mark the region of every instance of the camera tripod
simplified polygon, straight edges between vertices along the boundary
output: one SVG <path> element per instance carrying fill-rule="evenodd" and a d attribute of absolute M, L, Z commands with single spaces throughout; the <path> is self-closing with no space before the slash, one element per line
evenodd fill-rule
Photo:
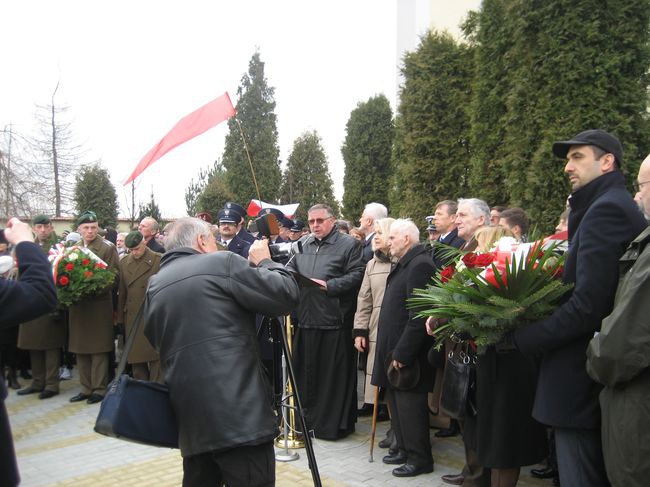
<path fill-rule="evenodd" d="M 288 433 L 289 427 L 283 410 L 287 411 L 287 418 L 293 413 L 297 413 L 302 432 L 309 466 L 312 476 L 314 486 L 318 487 L 322 486 L 311 438 L 308 431 L 300 398 L 296 384 L 290 349 L 286 332 L 291 323 L 290 316 L 279 318 L 264 318 L 268 326 L 270 340 L 273 346 L 273 361 L 272 368 L 274 395 L 274 404 L 277 404 L 282 412 L 284 427 L 284 435 L 285 455 L 277 459 L 284 461 L 297 459 L 297 454 L 288 455 Z M 282 363 L 282 378 L 280 375 L 277 364 Z M 263 322 L 258 331 L 258 336 L 265 326 Z M 284 390 L 288 380 L 289 389 L 286 395 Z"/>

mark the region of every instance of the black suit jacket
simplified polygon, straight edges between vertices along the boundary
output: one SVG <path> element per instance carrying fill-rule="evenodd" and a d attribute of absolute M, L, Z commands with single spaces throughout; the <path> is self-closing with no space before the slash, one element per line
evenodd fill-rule
<path fill-rule="evenodd" d="M 156 252 L 163 254 L 165 253 L 165 248 L 157 241 L 155 237 L 152 237 L 147 243 L 147 247 L 153 251 Z"/>
<path fill-rule="evenodd" d="M 362 255 L 364 263 L 368 262 L 374 257 L 374 253 L 372 249 L 372 242 L 374 234 L 374 232 L 368 236 L 364 242 L 363 247 L 363 255 Z"/>
<path fill-rule="evenodd" d="M 458 236 L 458 232 L 456 228 L 443 239 L 440 239 L 439 242 L 446 245 L 456 248 L 460 248 L 465 242 L 465 240 Z M 438 248 L 434 246 L 431 252 L 432 257 L 437 270 L 440 270 L 448 264 L 447 259 L 442 259 L 441 253 L 443 253 L 442 249 Z"/>
<path fill-rule="evenodd" d="M 600 330 L 601 322 L 612 310 L 619 275 L 618 261 L 630 242 L 646 227 L 646 222 L 626 188 L 624 176 L 618 170 L 599 177 L 573 193 L 570 198 L 569 235 L 570 242 L 562 280 L 575 285 L 564 303 L 548 318 L 525 326 L 517 330 L 514 335 L 517 346 L 524 354 L 542 356 L 533 415 L 540 422 L 548 425 L 569 428 L 600 428 L 600 414 L 598 396 L 602 386 L 591 380 L 586 372 L 586 349 L 595 332 Z"/>
<path fill-rule="evenodd" d="M 248 258 L 249 249 L 251 244 L 243 240 L 236 235 L 235 235 L 228 245 L 228 250 L 245 258 Z"/>

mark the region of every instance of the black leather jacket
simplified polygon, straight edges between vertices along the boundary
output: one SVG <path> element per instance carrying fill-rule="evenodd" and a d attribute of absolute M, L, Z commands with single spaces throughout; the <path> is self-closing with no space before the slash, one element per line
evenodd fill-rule
<path fill-rule="evenodd" d="M 327 292 L 317 287 L 300 286 L 300 303 L 298 309 L 298 327 L 305 328 L 336 329 L 344 326 L 345 318 L 356 303 L 356 297 L 363 278 L 365 266 L 362 256 L 362 246 L 358 241 L 346 234 L 340 234 L 335 226 L 331 233 L 320 241 L 310 234 L 302 243 L 302 252 L 293 256 L 287 268 L 304 276 L 326 281 Z M 348 323 L 351 329 L 353 323 Z"/>
<path fill-rule="evenodd" d="M 230 252 L 200 254 L 188 247 L 166 252 L 162 259 L 160 272 L 150 279 L 145 312 L 145 334 L 160 354 L 161 364 L 179 425 L 179 440 L 181 452 L 184 457 L 206 452 L 224 450 L 239 446 L 261 444 L 272 440 L 278 434 L 278 422 L 273 409 L 272 394 L 261 365 L 255 326 L 255 313 L 273 316 L 288 314 L 297 304 L 299 293 L 298 286 L 288 271 L 270 260 L 262 261 L 258 267 L 252 267 L 246 259 Z"/>

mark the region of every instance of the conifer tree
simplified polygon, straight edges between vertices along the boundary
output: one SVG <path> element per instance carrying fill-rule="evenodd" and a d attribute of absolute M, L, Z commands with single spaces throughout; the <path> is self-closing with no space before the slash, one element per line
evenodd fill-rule
<path fill-rule="evenodd" d="M 343 207 L 346 218 L 356 220 L 361 214 L 365 205 L 371 202 L 388 203 L 388 194 L 391 172 L 391 154 L 394 135 L 393 114 L 388 100 L 384 94 L 370 98 L 367 102 L 361 103 L 352 111 L 346 127 L 346 137 L 341 150 L 345 164 Z"/>
<path fill-rule="evenodd" d="M 248 72 L 244 74 L 237 91 L 238 99 L 236 104 L 237 118 L 241 124 L 243 130 L 261 197 L 264 201 L 275 202 L 279 195 L 281 180 L 277 127 L 275 113 L 274 88 L 268 86 L 259 52 L 255 52 L 250 61 Z M 246 207 L 251 198 L 258 198 L 248 159 L 237 122 L 234 117 L 228 120 L 229 132 L 226 137 L 222 161 L 225 172 L 225 181 L 235 201 Z"/>
<path fill-rule="evenodd" d="M 111 181 L 107 169 L 103 168 L 98 165 L 93 165 L 82 169 L 75 177 L 76 181 L 74 189 L 74 201 L 77 212 L 77 216 L 87 210 L 95 212 L 98 220 L 99 226 L 103 228 L 107 226 L 115 227 L 117 222 L 118 210 L 117 193 Z"/>
<path fill-rule="evenodd" d="M 294 141 L 293 149 L 288 159 L 283 179 L 281 203 L 300 203 L 296 217 L 305 220 L 307 215 L 307 210 L 314 204 L 320 203 L 329 204 L 338 216 L 339 206 L 334 196 L 332 179 L 328 170 L 328 162 L 319 137 L 316 131 L 304 133 Z"/>

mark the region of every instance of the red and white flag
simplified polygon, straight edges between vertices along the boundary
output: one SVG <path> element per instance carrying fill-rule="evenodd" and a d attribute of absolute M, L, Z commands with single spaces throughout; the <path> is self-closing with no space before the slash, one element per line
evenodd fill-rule
<path fill-rule="evenodd" d="M 134 170 L 124 183 L 125 185 L 130 183 L 146 169 L 165 154 L 179 145 L 203 133 L 209 129 L 228 119 L 236 114 L 235 110 L 227 92 L 181 119 L 140 161 Z"/>
<path fill-rule="evenodd" d="M 292 218 L 297 210 L 299 203 L 284 205 L 278 205 L 270 204 L 260 200 L 252 199 L 249 204 L 247 210 L 247 214 L 251 217 L 256 217 L 261 209 L 266 208 L 272 208 L 280 210 L 287 218 Z"/>

